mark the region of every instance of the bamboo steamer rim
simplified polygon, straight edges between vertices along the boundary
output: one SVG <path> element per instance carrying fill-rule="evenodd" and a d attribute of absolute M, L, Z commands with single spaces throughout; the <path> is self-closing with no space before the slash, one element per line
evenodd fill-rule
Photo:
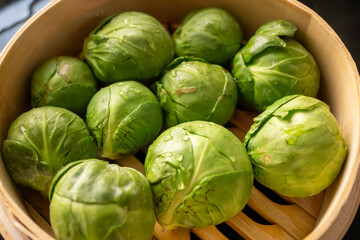
<path fill-rule="evenodd" d="M 356 143 L 357 148 L 352 150 L 351 156 L 349 155 L 347 161 L 351 160 L 350 164 L 347 168 L 342 170 L 344 175 L 339 187 L 340 189 L 332 200 L 326 211 L 321 215 L 321 219 L 310 234 L 305 239 L 325 239 L 336 236 L 340 238 L 344 235 L 351 223 L 354 217 L 360 202 L 360 167 L 356 168 L 351 167 L 360 166 L 360 115 L 358 111 L 354 118 L 356 129 L 352 129 L 355 133 L 352 140 Z M 23 209 L 18 206 L 5 189 L 2 182 L 0 180 L 0 199 L 1 203 L 6 210 L 5 213 L 13 225 L 22 233 L 33 239 L 54 239 L 37 224 L 32 219 Z M 316 13 L 308 7 L 296 0 L 277 0 L 290 7 L 294 7 L 306 13 L 310 14 L 312 20 L 328 33 L 329 36 L 341 47 L 342 53 L 348 61 L 347 63 L 353 71 L 353 77 L 356 82 L 357 89 L 355 89 L 357 96 L 360 96 L 360 79 L 356 65 L 349 52 L 339 37 L 331 27 Z M 62 4 L 63 0 L 53 0 L 39 11 L 24 24 L 5 47 L 1 53 L 0 58 L 0 66 L 1 66 L 10 50 L 21 35 L 28 30 L 29 26 L 33 24 L 38 19 L 46 16 L 49 9 Z M 355 105 L 360 109 L 360 103 L 356 102 Z M 336 228 L 331 227 L 336 224 Z"/>
<path fill-rule="evenodd" d="M 342 179 L 341 190 L 336 195 L 335 199 L 333 199 L 327 210 L 321 217 L 321 222 L 316 224 L 314 229 L 305 239 L 329 239 L 329 237 L 337 236 L 341 239 L 343 237 L 350 226 L 360 204 L 360 167 L 358 167 L 355 171 L 349 167 L 346 169 L 342 169 L 342 171 L 346 170 L 344 173 L 346 179 Z M 302 10 L 311 14 L 311 18 L 327 31 L 341 48 L 353 70 L 354 78 L 355 79 L 357 88 L 355 90 L 358 96 L 360 96 L 360 77 L 355 63 L 350 53 L 340 38 L 327 22 L 314 11 L 305 5 L 295 0 L 281 0 L 281 1 L 292 4 Z M 356 142 L 357 150 L 352 152 L 354 162 L 353 166 L 360 166 L 360 122 L 360 115 L 354 116 L 354 121 L 356 121 L 356 129 L 352 129 L 356 133 L 352 140 L 352 141 Z M 346 205 L 351 206 L 347 215 L 341 217 L 342 211 L 346 211 Z M 338 227 L 331 229 L 331 227 L 336 224 L 343 227 L 342 229 Z M 346 187 L 348 183 L 352 183 L 352 188 Z M 347 161 L 349 161 L 349 156 L 347 156 Z M 356 104 L 359 108 L 359 103 Z"/>

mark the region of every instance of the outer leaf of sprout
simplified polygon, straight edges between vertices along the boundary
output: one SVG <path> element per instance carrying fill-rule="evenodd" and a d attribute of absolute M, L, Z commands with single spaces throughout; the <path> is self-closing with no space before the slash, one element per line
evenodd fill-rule
<path fill-rule="evenodd" d="M 296 30 L 295 26 L 288 22 L 283 20 L 276 20 L 265 24 L 258 29 L 254 36 L 250 38 L 249 42 L 235 55 L 233 62 L 231 71 L 235 78 L 239 89 L 239 105 L 245 108 L 256 110 L 260 112 L 277 100 L 285 96 L 293 94 L 302 94 L 308 96 L 315 97 L 319 91 L 320 73 L 316 61 L 308 51 L 298 42 L 289 37 L 293 37 Z"/>
<path fill-rule="evenodd" d="M 227 129 L 211 122 L 201 121 L 194 121 L 180 124 L 165 131 L 156 139 L 149 149 L 145 161 L 146 176 L 151 185 L 154 194 L 155 210 L 158 222 L 167 229 L 174 229 L 178 227 L 192 228 L 197 227 L 203 227 L 214 224 L 218 224 L 232 217 L 244 207 L 250 195 L 253 179 L 252 167 L 243 144 Z"/>
<path fill-rule="evenodd" d="M 154 18 L 147 14 L 138 12 L 126 12 L 114 15 L 104 20 L 89 36 L 84 42 L 83 55 L 93 70 L 95 75 L 100 81 L 110 83 L 129 80 L 131 79 L 139 81 L 143 83 L 149 83 L 159 76 L 163 68 L 172 60 L 174 53 L 172 40 L 170 36 L 163 26 Z"/>
<path fill-rule="evenodd" d="M 175 47 L 176 54 L 179 56 L 193 56 L 202 58 L 211 63 L 223 65 L 233 58 L 234 55 L 240 48 L 243 36 L 241 27 L 235 18 L 228 12 L 219 8 L 206 8 L 194 11 L 187 15 L 178 28 L 174 33 Z"/>
<path fill-rule="evenodd" d="M 97 92 L 91 100 L 88 107 L 86 117 L 89 128 L 96 140 L 102 156 L 107 158 L 114 159 L 118 158 L 125 154 L 133 153 L 137 152 L 140 148 L 154 140 L 161 130 L 163 118 L 160 106 L 154 94 L 146 87 L 140 83 L 135 81 L 125 81 L 123 82 L 115 83 L 104 88 Z"/>
<path fill-rule="evenodd" d="M 300 95 L 291 95 L 278 100 L 267 108 L 264 112 L 254 119 L 254 124 L 245 137 L 245 145 L 247 149 L 254 168 L 254 174 L 257 181 L 270 188 L 284 195 L 295 197 L 305 197 L 317 194 L 322 191 L 331 184 L 338 174 L 344 161 L 346 156 L 347 148 L 335 118 L 331 113 L 328 106 L 324 103 L 317 99 Z"/>
<path fill-rule="evenodd" d="M 141 173 L 133 169 L 122 167 L 99 160 L 95 159 L 90 159 L 71 163 L 63 168 L 55 177 L 50 189 L 50 221 L 55 233 L 57 239 L 85 239 L 89 240 L 108 239 L 130 239 L 139 240 L 152 238 L 155 222 L 155 217 L 151 190 L 149 184 Z"/>
<path fill-rule="evenodd" d="M 4 142 L 3 149 L 4 162 L 11 177 L 18 183 L 35 189 L 41 191 L 43 195 L 47 195 L 49 186 L 53 177 L 62 167 L 71 162 L 82 159 L 97 157 L 97 149 L 96 144 L 83 120 L 75 114 L 67 110 L 62 108 L 46 106 L 46 107 L 35 108 L 19 116 L 12 124 L 9 129 L 7 138 Z"/>

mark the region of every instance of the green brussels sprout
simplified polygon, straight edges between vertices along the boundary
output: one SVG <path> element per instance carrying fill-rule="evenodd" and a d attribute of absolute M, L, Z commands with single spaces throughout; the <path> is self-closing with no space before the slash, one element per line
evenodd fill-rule
<path fill-rule="evenodd" d="M 71 163 L 64 167 L 54 178 L 49 192 L 50 206 L 50 221 L 55 234 L 58 240 L 66 239 L 87 240 L 103 240 L 124 239 L 141 240 L 152 239 L 155 222 L 154 206 L 152 196 L 151 189 L 145 177 L 139 172 L 131 168 L 123 167 L 103 161 L 95 159 L 88 159 Z"/>
<path fill-rule="evenodd" d="M 102 157 L 113 159 L 119 158 L 123 155 L 137 152 L 142 147 L 154 140 L 161 130 L 163 118 L 161 109 L 155 95 L 146 87 L 140 83 L 135 81 L 125 81 L 112 84 L 103 88 L 94 95 L 87 108 L 86 121 L 89 128 L 96 140 Z"/>
<path fill-rule="evenodd" d="M 232 71 L 239 88 L 239 104 L 244 108 L 256 110 L 260 112 L 277 100 L 285 96 L 293 94 L 300 94 L 316 98 L 319 88 L 320 73 L 316 62 L 310 53 L 299 43 L 292 39 L 297 29 L 293 24 L 283 20 L 276 20 L 265 24 L 258 29 L 253 37 L 249 41 L 235 56 L 233 62 Z"/>
<path fill-rule="evenodd" d="M 174 33 L 173 37 L 175 42 L 175 51 L 178 56 L 194 56 L 202 58 L 211 63 L 223 65 L 233 58 L 235 54 L 240 48 L 243 36 L 241 27 L 235 18 L 231 14 L 224 10 L 219 8 L 205 8 L 194 11 L 187 15 L 178 28 Z"/>
<path fill-rule="evenodd" d="M 86 112 L 87 105 L 92 97 L 97 92 L 97 83 L 89 66 L 80 60 L 69 56 L 62 56 L 58 57 L 54 57 L 49 59 L 39 66 L 32 75 L 31 88 L 31 103 L 33 107 L 39 107 L 47 105 L 61 107 L 65 108 L 77 114 L 81 115 Z"/>
<path fill-rule="evenodd" d="M 146 83 L 159 76 L 163 68 L 172 60 L 174 53 L 172 39 L 161 23 L 151 16 L 144 13 L 136 12 L 125 12 L 120 14 L 116 14 L 104 20 L 95 30 L 90 33 L 89 37 L 85 40 L 83 50 L 83 55 L 93 70 L 97 78 L 101 81 L 110 83 L 132 79 Z"/>
<path fill-rule="evenodd" d="M 200 59 L 189 57 L 180 57 L 176 59 L 166 68 L 167 70 L 162 77 L 157 83 L 157 96 L 160 102 L 161 106 L 165 113 L 165 121 L 167 128 L 184 122 L 196 120 L 200 120 L 211 121 L 221 125 L 225 124 L 231 117 L 235 110 L 237 102 L 237 87 L 233 77 L 226 69 L 218 65 L 210 64 Z"/>
<path fill-rule="evenodd" d="M 155 212 L 158 222 L 166 229 L 202 227 L 220 223 L 232 217 L 242 210 L 249 198 L 253 181 L 253 170 L 245 148 L 241 141 L 225 128 L 212 122 L 200 121 L 194 121 L 177 125 L 164 131 L 149 148 L 145 161 L 145 167 L 146 177 L 150 183 L 153 192 L 155 205 Z"/>
<path fill-rule="evenodd" d="M 347 148 L 335 118 L 331 113 L 328 106 L 321 101 L 310 97 L 299 95 L 291 95 L 278 100 L 267 108 L 264 112 L 254 119 L 254 123 L 245 137 L 244 143 L 248 151 L 254 170 L 254 174 L 257 181 L 269 188 L 274 190 L 284 195 L 292 197 L 305 197 L 317 194 L 325 189 L 335 179 L 339 172 L 346 157 Z"/>
<path fill-rule="evenodd" d="M 53 177 L 62 167 L 71 162 L 83 159 L 97 157 L 97 146 L 86 125 L 82 119 L 71 111 L 61 108 L 48 106 L 33 109 L 22 114 L 12 123 L 9 129 L 7 138 L 3 144 L 3 156 L 5 164 L 10 176 L 18 183 L 30 187 L 39 191 L 46 196 Z"/>

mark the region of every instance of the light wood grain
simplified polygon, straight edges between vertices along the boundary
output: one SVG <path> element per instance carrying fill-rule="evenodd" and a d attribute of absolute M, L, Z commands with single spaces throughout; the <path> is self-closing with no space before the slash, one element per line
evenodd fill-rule
<path fill-rule="evenodd" d="M 237 232 L 246 239 L 258 239 L 281 240 L 293 240 L 294 238 L 290 236 L 287 232 L 277 225 L 263 225 L 258 223 L 254 221 L 242 212 L 240 212 L 234 217 L 225 222 L 230 226 Z"/>
<path fill-rule="evenodd" d="M 303 239 L 311 232 L 314 227 L 315 223 L 315 218 L 314 218 L 298 206 L 296 205 L 281 205 L 273 202 L 258 190 L 254 187 L 253 187 L 250 198 L 248 202 L 248 206 L 249 206 L 258 213 L 264 218 L 271 223 L 274 223 L 278 225 L 296 239 Z"/>
<path fill-rule="evenodd" d="M 192 229 L 192 233 L 193 231 L 200 239 L 205 240 L 227 240 L 228 238 L 223 235 L 215 226 L 207 226 L 209 227 L 200 228 L 196 228 Z"/>
<path fill-rule="evenodd" d="M 319 216 L 323 200 L 324 196 L 324 192 L 319 193 L 319 194 L 305 198 L 300 198 L 290 197 L 284 196 L 279 194 L 282 198 L 291 203 L 293 203 L 299 206 L 313 217 L 316 219 Z"/>

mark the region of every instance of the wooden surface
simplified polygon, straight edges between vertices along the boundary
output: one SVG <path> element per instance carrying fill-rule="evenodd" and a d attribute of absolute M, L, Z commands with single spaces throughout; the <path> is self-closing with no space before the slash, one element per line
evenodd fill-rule
<path fill-rule="evenodd" d="M 347 160 L 339 177 L 325 192 L 311 198 L 301 199 L 281 197 L 288 203 L 284 205 L 275 202 L 254 187 L 247 207 L 265 218 L 266 224 L 257 222 L 254 216 L 241 212 L 225 223 L 246 239 L 341 239 L 359 203 L 359 169 L 360 163 L 359 156 L 360 108 L 359 77 L 354 63 L 344 45 L 330 27 L 315 13 L 296 1 L 290 0 L 254 0 L 192 1 L 188 0 L 176 1 L 159 0 L 150 2 L 145 0 L 122 1 L 108 0 L 99 1 L 93 0 L 55 0 L 52 4 L 41 11 L 24 26 L 7 46 L 0 57 L 0 143 L 5 137 L 10 123 L 28 107 L 28 78 L 35 67 L 44 60 L 52 56 L 68 54 L 75 55 L 80 52 L 84 37 L 106 16 L 119 11 L 135 10 L 149 13 L 163 22 L 179 22 L 186 13 L 193 9 L 206 6 L 220 6 L 230 11 L 238 18 L 244 29 L 245 37 L 249 37 L 260 25 L 269 20 L 281 18 L 292 22 L 300 29 L 296 36 L 312 53 L 319 64 L 322 76 L 320 98 L 328 103 L 340 126 L 349 149 Z M 37 193 L 27 189 L 18 190 L 8 176 L 2 161 L 0 161 L 0 195 L 5 214 L 9 221 L 9 226 L 0 225 L 0 229 L 11 238 L 24 239 L 28 236 L 34 239 L 53 239 L 53 235 L 48 219 L 48 202 Z M 242 139 L 250 124 L 253 114 L 238 110 L 232 119 L 229 128 L 235 135 Z M 156 239 L 191 239 L 189 230 L 180 229 L 173 232 L 165 232 L 156 224 L 154 235 Z M 226 232 L 222 233 L 217 227 L 212 226 L 202 229 L 193 229 L 192 233 L 203 239 L 226 239 Z M 141 169 L 142 165 L 133 155 L 121 164 Z M 52 27 L 48 27 L 50 22 Z"/>

